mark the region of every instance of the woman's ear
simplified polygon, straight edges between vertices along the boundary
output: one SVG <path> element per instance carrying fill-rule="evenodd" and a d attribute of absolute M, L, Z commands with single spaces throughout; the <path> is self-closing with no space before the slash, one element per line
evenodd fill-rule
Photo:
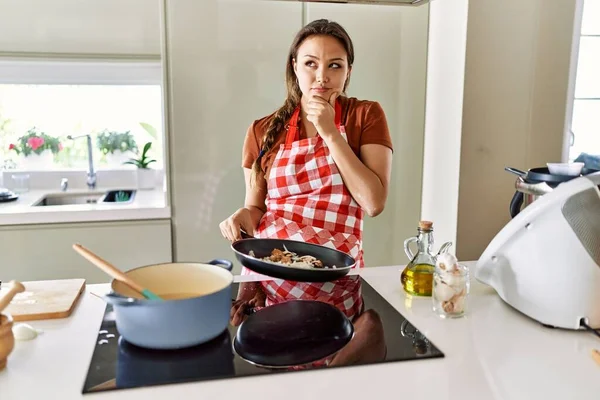
<path fill-rule="evenodd" d="M 296 75 L 297 77 L 297 64 L 295 59 L 293 57 L 292 59 L 292 63 L 294 72 Z"/>

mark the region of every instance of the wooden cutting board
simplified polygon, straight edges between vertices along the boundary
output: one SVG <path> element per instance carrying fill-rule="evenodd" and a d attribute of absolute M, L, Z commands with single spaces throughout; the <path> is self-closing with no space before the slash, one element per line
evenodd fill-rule
<path fill-rule="evenodd" d="M 9 305 L 4 309 L 3 313 L 7 313 L 12 315 L 14 321 L 25 321 L 64 318 L 70 316 L 81 294 L 85 288 L 85 279 L 65 279 L 63 280 L 54 280 L 21 282 L 25 287 L 25 292 L 19 293 L 15 296 Z M 6 282 L 0 286 L 0 295 L 9 290 Z"/>

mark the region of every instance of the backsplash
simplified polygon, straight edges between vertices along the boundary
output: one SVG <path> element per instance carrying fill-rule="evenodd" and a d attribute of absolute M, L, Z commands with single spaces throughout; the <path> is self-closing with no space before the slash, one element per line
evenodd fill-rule
<path fill-rule="evenodd" d="M 2 187 L 10 189 L 15 189 L 18 184 L 18 176 L 29 175 L 28 181 L 29 189 L 50 189 L 58 191 L 61 189 L 61 179 L 68 179 L 68 189 L 86 189 L 86 171 L 78 170 L 27 171 L 15 169 L 0 171 Z M 97 186 L 100 188 L 116 187 L 123 188 L 134 188 L 137 186 L 136 169 L 130 168 L 125 169 L 97 170 Z M 158 170 L 153 170 L 155 174 L 155 183 L 157 188 L 165 185 L 165 174 L 163 169 Z"/>

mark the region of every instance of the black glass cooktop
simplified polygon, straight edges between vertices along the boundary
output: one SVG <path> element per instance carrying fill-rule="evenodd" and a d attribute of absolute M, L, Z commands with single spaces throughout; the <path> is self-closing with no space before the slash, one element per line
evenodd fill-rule
<path fill-rule="evenodd" d="M 83 389 L 84 393 L 196 381 L 237 378 L 248 376 L 301 371 L 288 369 L 282 370 L 265 369 L 247 362 L 234 353 L 232 346 L 238 327 L 231 326 L 214 340 L 196 347 L 179 350 L 149 350 L 138 347 L 127 342 L 119 335 L 111 305 L 107 305 L 101 325 Z M 386 351 L 381 357 L 374 360 L 356 361 L 338 366 L 329 365 L 320 368 L 336 368 L 353 365 L 360 365 L 445 357 L 443 353 L 411 324 L 365 281 L 361 277 L 365 310 L 373 310 L 379 317 L 383 331 L 379 336 L 384 338 Z M 233 284 L 233 293 L 237 293 L 238 285 Z M 361 357 L 349 357 L 348 359 L 361 359 Z"/>

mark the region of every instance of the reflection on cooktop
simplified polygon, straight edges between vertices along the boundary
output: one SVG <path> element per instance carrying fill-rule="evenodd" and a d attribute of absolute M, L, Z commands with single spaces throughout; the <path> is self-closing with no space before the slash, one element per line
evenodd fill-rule
<path fill-rule="evenodd" d="M 443 353 L 399 313 L 365 281 L 361 277 L 365 309 L 364 319 L 355 321 L 355 332 L 365 333 L 360 335 L 356 333 L 351 341 L 334 356 L 309 365 L 274 369 L 259 366 L 244 360 L 235 353 L 233 346 L 238 328 L 231 326 L 218 337 L 207 343 L 195 347 L 178 350 L 151 350 L 138 347 L 127 342 L 119 335 L 111 305 L 107 305 L 84 386 L 83 393 L 157 385 L 238 377 L 296 371 L 308 368 L 332 368 L 353 365 L 360 365 L 444 357 Z M 233 293 L 237 293 L 238 285 L 233 284 Z M 363 324 L 359 330 L 359 324 Z"/>

